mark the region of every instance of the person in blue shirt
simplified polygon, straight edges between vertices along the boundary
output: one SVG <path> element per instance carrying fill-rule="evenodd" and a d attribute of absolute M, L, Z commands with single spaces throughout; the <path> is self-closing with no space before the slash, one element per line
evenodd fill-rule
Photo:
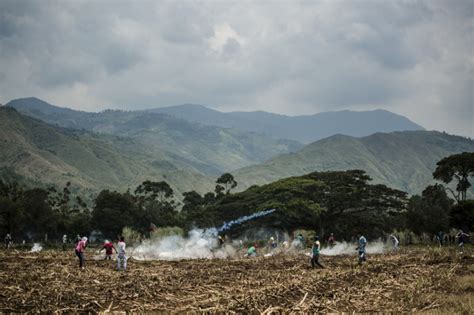
<path fill-rule="evenodd" d="M 319 236 L 315 236 L 314 239 L 313 246 L 312 244 L 311 259 L 311 265 L 313 269 L 317 264 L 320 268 L 324 268 L 324 266 L 319 263 L 319 258 L 320 254 L 321 246 L 319 239 Z"/>
<path fill-rule="evenodd" d="M 367 242 L 366 238 L 361 234 L 363 233 L 359 233 L 358 236 L 358 247 L 355 249 L 358 250 L 359 264 L 360 265 L 364 262 L 366 261 L 366 251 L 365 249 Z"/>

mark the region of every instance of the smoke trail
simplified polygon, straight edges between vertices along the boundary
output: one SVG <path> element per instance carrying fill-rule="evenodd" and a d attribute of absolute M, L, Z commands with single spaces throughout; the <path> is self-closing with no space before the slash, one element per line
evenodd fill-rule
<path fill-rule="evenodd" d="M 42 249 L 42 247 L 40 243 L 34 243 L 33 247 L 31 248 L 30 252 L 40 252 Z"/>
<path fill-rule="evenodd" d="M 224 222 L 224 224 L 220 227 L 216 229 L 217 233 L 220 233 L 229 229 L 234 225 L 239 225 L 247 221 L 267 215 L 272 213 L 277 210 L 275 209 L 269 209 L 271 210 L 266 210 L 254 213 L 250 215 L 243 216 L 235 220 L 233 220 L 229 222 Z"/>
<path fill-rule="evenodd" d="M 237 250 L 232 246 L 228 245 L 220 247 L 217 239 L 217 235 L 222 232 L 229 230 L 232 226 L 239 225 L 250 220 L 258 218 L 273 213 L 277 209 L 271 209 L 258 212 L 238 218 L 229 222 L 225 222 L 221 227 L 215 227 L 204 230 L 195 229 L 190 231 L 187 238 L 177 235 L 169 236 L 157 241 L 145 241 L 131 251 L 133 258 L 140 260 L 160 259 L 165 260 L 190 259 L 215 258 L 224 258 L 234 256 Z"/>
<path fill-rule="evenodd" d="M 321 255 L 331 256 L 344 255 L 355 255 L 357 252 L 356 248 L 358 246 L 355 244 L 344 242 L 337 242 L 335 246 L 331 248 L 329 247 L 323 248 L 321 251 Z M 375 242 L 368 242 L 366 249 L 366 254 L 380 254 L 384 252 L 385 244 L 379 240 Z"/>

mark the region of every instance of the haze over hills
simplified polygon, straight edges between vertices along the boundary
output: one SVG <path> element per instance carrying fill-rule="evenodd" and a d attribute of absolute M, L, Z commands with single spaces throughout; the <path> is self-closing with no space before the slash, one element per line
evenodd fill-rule
<path fill-rule="evenodd" d="M 379 183 L 411 193 L 420 193 L 428 184 L 433 184 L 432 173 L 435 169 L 438 161 L 447 156 L 463 152 L 474 152 L 474 141 L 463 137 L 450 135 L 434 131 L 404 131 L 406 132 L 378 133 L 366 137 L 358 138 L 342 135 L 337 135 L 309 144 L 299 151 L 277 157 L 261 164 L 244 168 L 235 172 L 234 176 L 239 183 L 239 189 L 243 189 L 251 185 L 268 183 L 281 178 L 305 174 L 315 171 L 361 169 L 366 171 L 373 179 L 374 183 Z"/>
<path fill-rule="evenodd" d="M 128 112 L 109 110 L 99 113 L 82 112 L 54 106 L 34 98 L 12 100 L 2 111 L 2 146 L 1 166 L 5 166 L 32 180 L 55 183 L 74 178 L 84 187 L 95 189 L 99 187 L 123 187 L 131 183 L 136 184 L 145 179 L 165 179 L 181 192 L 195 190 L 201 192 L 213 190 L 215 177 L 225 172 L 232 172 L 239 183 L 238 191 L 255 184 L 264 184 L 281 178 L 300 175 L 315 171 L 334 170 L 363 169 L 377 182 L 412 193 L 420 193 L 428 184 L 433 183 L 432 174 L 437 161 L 449 155 L 466 151 L 474 152 L 474 144 L 472 140 L 433 131 L 409 131 L 375 134 L 360 138 L 339 134 L 303 146 L 296 141 L 276 139 L 257 133 L 194 123 L 162 113 L 143 111 Z M 191 105 L 190 113 L 197 109 L 196 117 L 204 118 L 207 112 L 213 120 L 213 115 L 228 115 L 202 107 Z M 290 117 L 260 112 L 252 114 L 264 121 L 286 120 Z M 371 114 L 380 115 L 379 111 L 361 113 L 345 112 L 326 113 L 339 117 L 342 113 L 350 116 Z M 29 118 L 15 111 L 7 111 L 8 107 L 13 107 L 22 113 L 36 118 Z M 6 118 L 7 114 L 15 118 L 10 121 Z M 394 115 L 382 110 L 382 115 Z M 183 111 L 186 107 L 174 107 Z M 54 127 L 46 123 L 58 125 Z"/>
<path fill-rule="evenodd" d="M 95 132 L 129 137 L 139 144 L 166 152 L 173 158 L 191 166 L 202 173 L 213 176 L 264 161 L 276 155 L 295 151 L 303 147 L 299 142 L 288 140 L 274 139 L 261 134 L 233 129 L 202 125 L 173 117 L 165 114 L 137 111 L 131 112 L 108 110 L 98 113 L 83 112 L 54 106 L 36 98 L 25 98 L 11 101 L 6 106 L 12 107 L 25 114 L 55 125 L 67 128 L 84 129 Z"/>
<path fill-rule="evenodd" d="M 292 139 L 304 143 L 308 143 L 337 134 L 343 134 L 357 137 L 366 136 L 378 132 L 386 132 L 412 130 L 424 130 L 424 128 L 404 117 L 385 110 L 361 111 L 342 111 L 326 112 L 313 115 L 299 116 L 288 116 L 260 111 L 252 112 L 233 112 L 225 113 L 210 109 L 201 105 L 187 104 L 146 110 L 149 112 L 170 114 L 175 117 L 203 124 L 228 128 L 232 128 L 261 133 L 276 138 Z"/>
<path fill-rule="evenodd" d="M 205 192 L 213 188 L 212 183 L 208 178 L 179 161 L 175 160 L 164 152 L 155 151 L 137 144 L 127 138 L 105 135 L 99 135 L 85 131 L 81 131 L 52 126 L 41 121 L 21 114 L 14 109 L 7 107 L 0 107 L 0 167 L 3 172 L 11 172 L 34 183 L 49 184 L 62 186 L 69 181 L 76 187 L 86 192 L 96 192 L 100 189 L 117 189 L 123 191 L 128 188 L 134 188 L 144 180 L 166 180 L 179 193 L 195 189 Z"/>

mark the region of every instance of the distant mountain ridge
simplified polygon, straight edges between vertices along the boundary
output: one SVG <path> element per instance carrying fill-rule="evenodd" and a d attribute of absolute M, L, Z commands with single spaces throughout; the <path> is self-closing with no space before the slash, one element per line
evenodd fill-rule
<path fill-rule="evenodd" d="M 361 169 L 366 171 L 373 179 L 375 183 L 379 183 L 411 193 L 420 193 L 427 185 L 436 183 L 432 177 L 432 173 L 435 169 L 438 161 L 450 155 L 465 152 L 474 152 L 474 141 L 463 137 L 450 135 L 434 131 L 403 131 L 405 132 L 377 133 L 366 137 L 358 138 L 342 135 L 335 135 L 310 144 L 297 152 L 279 156 L 260 164 L 244 168 L 233 173 L 240 186 L 240 190 L 255 184 L 261 185 L 283 178 L 302 175 L 315 171 Z"/>
<path fill-rule="evenodd" d="M 301 148 L 303 144 L 290 140 L 274 139 L 264 135 L 233 129 L 202 125 L 177 118 L 166 114 L 137 111 L 127 111 L 107 110 L 99 113 L 83 112 L 54 106 L 36 98 L 25 98 L 11 101 L 5 105 L 14 108 L 24 114 L 61 127 L 88 130 L 95 132 L 127 137 L 144 146 L 151 147 L 158 151 L 162 151 L 182 162 L 192 166 L 198 171 L 208 175 L 219 175 L 225 172 L 258 163 L 277 155 L 295 151 Z"/>
<path fill-rule="evenodd" d="M 0 171 L 15 174 L 34 183 L 62 186 L 69 181 L 84 193 L 95 193 L 100 189 L 115 189 L 123 191 L 128 188 L 134 189 L 138 184 L 147 179 L 154 180 L 165 180 L 170 183 L 177 193 L 195 189 L 205 192 L 213 188 L 212 182 L 204 175 L 194 170 L 185 163 L 176 160 L 166 153 L 153 151 L 126 138 L 104 135 L 52 126 L 42 121 L 23 115 L 12 108 L 0 106 Z"/>
<path fill-rule="evenodd" d="M 253 132 L 204 125 L 175 117 L 170 114 L 145 111 L 135 111 L 131 112 L 108 110 L 98 113 L 83 112 L 54 106 L 37 99 L 16 99 L 0 109 L 3 133 L 0 132 L 0 167 L 6 167 L 33 181 L 61 181 L 75 177 L 85 187 L 119 187 L 126 186 L 144 179 L 162 179 L 168 181 L 181 192 L 192 190 L 212 192 L 216 176 L 229 171 L 233 173 L 239 184 L 237 189 L 242 190 L 252 185 L 268 183 L 281 178 L 305 174 L 315 171 L 359 169 L 365 170 L 376 182 L 413 193 L 419 193 L 428 185 L 434 183 L 432 176 L 437 161 L 449 155 L 464 152 L 474 152 L 474 140 L 432 131 L 399 131 L 388 133 L 377 133 L 360 138 L 338 134 L 319 140 L 304 146 L 295 141 L 276 139 Z M 254 119 L 287 120 L 286 116 L 257 112 Z M 191 109 L 203 114 L 206 110 L 215 115 L 227 114 L 191 105 Z M 17 118 L 10 121 L 5 113 Z M 247 113 L 233 113 L 246 117 Z M 19 110 L 11 113 L 9 107 Z M 17 129 L 23 125 L 32 127 Z"/>
<path fill-rule="evenodd" d="M 185 104 L 181 105 L 146 110 L 147 112 L 162 113 L 190 121 L 207 125 L 238 129 L 261 133 L 276 138 L 290 139 L 305 143 L 309 143 L 337 134 L 343 134 L 356 137 L 366 136 L 378 132 L 385 132 L 419 130 L 424 130 L 424 128 L 404 117 L 385 110 L 359 111 L 343 111 L 325 112 L 313 115 L 297 116 L 288 116 L 260 111 L 250 112 L 230 112 L 226 113 L 210 109 L 202 105 Z"/>

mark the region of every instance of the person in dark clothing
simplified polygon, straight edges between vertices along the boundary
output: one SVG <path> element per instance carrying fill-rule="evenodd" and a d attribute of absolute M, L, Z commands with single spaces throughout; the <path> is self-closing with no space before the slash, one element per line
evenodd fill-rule
<path fill-rule="evenodd" d="M 467 239 L 470 235 L 466 233 L 465 234 L 463 230 L 460 230 L 458 234 L 457 233 L 456 238 L 458 241 L 458 246 L 460 250 L 460 253 L 464 253 L 464 245 L 467 241 Z"/>

